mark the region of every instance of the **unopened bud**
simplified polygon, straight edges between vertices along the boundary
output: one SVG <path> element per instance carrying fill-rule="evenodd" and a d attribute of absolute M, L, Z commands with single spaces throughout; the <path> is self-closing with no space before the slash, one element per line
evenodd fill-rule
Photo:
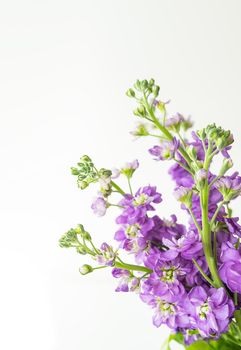
<path fill-rule="evenodd" d="M 177 200 L 184 204 L 187 208 L 191 208 L 192 206 L 192 199 L 193 191 L 188 188 L 186 188 L 182 186 L 181 186 L 175 190 L 174 195 Z"/>
<path fill-rule="evenodd" d="M 84 189 L 88 187 L 90 185 L 85 181 L 79 181 L 78 183 L 78 187 L 83 190 Z"/>
<path fill-rule="evenodd" d="M 132 98 L 135 97 L 135 91 L 134 90 L 130 88 L 130 89 L 127 90 L 126 94 L 127 96 Z"/>
<path fill-rule="evenodd" d="M 71 167 L 71 171 L 72 175 L 79 175 L 79 170 L 77 168 Z"/>
<path fill-rule="evenodd" d="M 84 264 L 83 266 L 79 268 L 79 271 L 81 275 L 85 275 L 90 273 L 93 272 L 93 268 L 89 265 L 88 264 Z"/>
<path fill-rule="evenodd" d="M 233 164 L 232 160 L 229 158 L 225 158 L 223 161 L 223 163 L 219 173 L 219 176 L 223 176 L 231 167 L 232 169 Z"/>

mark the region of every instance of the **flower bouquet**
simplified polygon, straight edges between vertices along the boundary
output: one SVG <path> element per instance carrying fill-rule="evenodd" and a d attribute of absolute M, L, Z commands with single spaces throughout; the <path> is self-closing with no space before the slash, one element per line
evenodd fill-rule
<path fill-rule="evenodd" d="M 88 255 L 94 260 L 95 266 L 85 264 L 80 269 L 80 274 L 85 275 L 101 268 L 111 268 L 112 274 L 118 281 L 116 292 L 136 292 L 142 301 L 153 309 L 153 324 L 158 327 L 165 323 L 171 330 L 171 334 L 164 345 L 164 349 L 171 349 L 170 341 L 178 341 L 186 349 L 241 349 L 241 248 L 240 244 L 241 228 L 238 222 L 240 218 L 232 216 L 231 202 L 241 194 L 241 178 L 237 172 L 227 175 L 233 164 L 229 154 L 233 140 L 232 134 L 213 124 L 195 132 L 190 132 L 192 125 L 191 121 L 180 114 L 168 116 L 167 103 L 159 99 L 159 86 L 152 80 L 137 80 L 133 87 L 127 91 L 127 95 L 136 101 L 137 105 L 134 115 L 140 118 L 140 122 L 133 134 L 137 137 L 152 137 L 154 145 L 148 152 L 157 161 L 169 160 L 173 163 L 168 172 L 175 183 L 174 196 L 188 216 L 188 226 L 178 222 L 176 215 L 172 215 L 168 220 L 153 214 L 156 206 L 162 202 L 162 196 L 155 186 L 146 185 L 133 192 L 133 176 L 139 165 L 137 160 L 126 164 L 119 169 L 98 169 L 89 156 L 82 156 L 76 167 L 72 167 L 72 173 L 77 179 L 78 186 L 82 190 L 97 182 L 99 190 L 98 195 L 91 206 L 97 216 L 103 216 L 110 207 L 115 206 L 119 212 L 116 219 L 117 229 L 114 235 L 117 249 L 105 242 L 98 248 L 94 243 L 91 236 L 81 224 L 65 233 L 60 240 L 60 247 L 75 248 L 79 254 Z M 222 164 L 218 173 L 214 174 L 212 166 L 214 157 L 222 157 Z M 125 251 L 133 256 L 132 262 L 125 262 L 120 254 Z M 118 177 L 125 177 L 127 190 L 120 187 Z"/>

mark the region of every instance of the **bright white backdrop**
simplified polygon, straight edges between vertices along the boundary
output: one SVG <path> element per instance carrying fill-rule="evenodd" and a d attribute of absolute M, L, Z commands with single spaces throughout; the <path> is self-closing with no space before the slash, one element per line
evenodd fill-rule
<path fill-rule="evenodd" d="M 129 132 L 133 127 L 132 102 L 123 94 L 136 78 L 154 77 L 159 82 L 163 99 L 172 98 L 171 110 L 193 115 L 197 128 L 215 122 L 233 130 L 236 142 L 233 152 L 233 158 L 240 170 L 241 124 L 240 88 L 241 76 L 241 2 L 237 0 L 169 1 L 140 0 L 102 1 L 9 0 L 0 4 L 0 51 L 1 74 L 0 84 L 1 202 L 1 333 L 0 343 L 2 349 L 46 350 L 147 349 L 158 350 L 167 334 L 165 329 L 155 329 L 151 323 L 152 311 L 133 294 L 114 294 L 115 282 L 105 270 L 82 278 L 77 270 L 84 260 L 73 251 L 61 250 L 58 246 L 59 235 L 81 221 L 96 236 L 97 243 L 111 238 L 115 228 L 113 221 L 116 214 L 113 210 L 108 218 L 94 219 L 89 206 L 95 190 L 83 192 L 77 189 L 74 178 L 69 174 L 69 168 L 76 163 L 82 154 L 89 153 L 99 166 L 116 166 L 138 157 L 142 166 L 137 179 L 139 185 L 156 182 L 167 203 L 160 206 L 159 213 L 165 216 L 178 209 L 172 197 L 172 184 L 166 175 L 166 167 L 151 161 L 147 153 L 148 144 L 141 141 L 133 143 Z M 236 212 L 240 211 L 240 202 L 237 202 Z"/>

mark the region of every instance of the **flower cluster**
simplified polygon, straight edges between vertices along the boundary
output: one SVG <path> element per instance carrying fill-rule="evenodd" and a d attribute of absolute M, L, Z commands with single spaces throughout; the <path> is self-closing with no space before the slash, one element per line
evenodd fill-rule
<path fill-rule="evenodd" d="M 156 186 L 147 185 L 134 191 L 132 181 L 133 176 L 140 164 L 137 160 L 127 163 L 118 169 L 98 169 L 89 157 L 83 156 L 77 168 L 72 168 L 72 173 L 78 177 L 79 188 L 84 189 L 93 183 L 98 185 L 97 196 L 91 206 L 96 216 L 103 216 L 112 206 L 119 211 L 116 217 L 117 228 L 114 237 L 117 249 L 104 242 L 99 249 L 94 244 L 88 232 L 80 225 L 64 234 L 60 241 L 62 247 L 75 247 L 78 253 L 88 255 L 97 263 L 97 267 L 86 264 L 79 269 L 82 275 L 90 273 L 97 269 L 111 267 L 113 277 L 118 280 L 117 292 L 136 292 L 142 301 L 153 309 L 153 324 L 158 327 L 165 323 L 176 336 L 181 335 L 182 342 L 189 344 L 199 339 L 209 342 L 217 340 L 231 344 L 231 348 L 240 347 L 241 321 L 241 248 L 240 244 L 241 230 L 238 218 L 232 215 L 231 202 L 241 195 L 241 178 L 237 172 L 227 175 L 233 164 L 229 154 L 233 140 L 232 133 L 212 124 L 201 130 L 191 133 L 188 138 L 186 133 L 192 125 L 189 119 L 179 113 L 168 116 L 165 103 L 159 99 L 159 88 L 153 79 L 136 82 L 126 94 L 137 101 L 138 105 L 133 114 L 142 119 L 134 136 L 149 136 L 155 139 L 155 143 L 149 151 L 156 161 L 173 161 L 169 173 L 174 183 L 174 196 L 188 216 L 188 224 L 184 225 L 178 222 L 176 215 L 172 214 L 168 220 L 156 214 L 156 209 L 159 204 L 161 209 L 163 199 Z M 220 170 L 215 174 L 212 166 L 214 157 L 222 157 L 223 161 Z M 132 257 L 132 263 L 125 262 L 120 258 L 122 250 Z M 121 176 L 126 179 L 126 189 L 121 188 L 117 181 Z M 162 188 L 164 180 L 157 186 Z M 116 200 L 116 194 L 121 197 Z"/>

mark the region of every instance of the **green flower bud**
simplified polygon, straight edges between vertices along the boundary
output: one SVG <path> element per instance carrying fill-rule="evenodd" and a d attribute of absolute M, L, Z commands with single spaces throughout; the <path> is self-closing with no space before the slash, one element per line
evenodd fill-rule
<path fill-rule="evenodd" d="M 112 173 L 111 170 L 106 169 L 102 168 L 101 170 L 100 168 L 99 174 L 101 178 L 106 179 L 110 177 L 111 177 Z"/>
<path fill-rule="evenodd" d="M 232 160 L 229 158 L 224 158 L 222 166 L 219 173 L 219 176 L 223 176 L 231 167 L 232 169 L 233 164 Z"/>
<path fill-rule="evenodd" d="M 140 105 L 136 110 L 133 111 L 134 115 L 136 115 L 140 117 L 145 117 L 146 115 L 146 110 L 144 106 Z"/>
<path fill-rule="evenodd" d="M 85 275 L 90 273 L 93 272 L 93 268 L 89 265 L 88 264 L 84 264 L 83 266 L 79 268 L 79 271 L 81 275 Z"/>
<path fill-rule="evenodd" d="M 89 186 L 88 182 L 84 181 L 78 181 L 78 187 L 83 190 L 84 189 L 88 187 Z"/>
<path fill-rule="evenodd" d="M 144 90 L 148 88 L 148 81 L 147 80 L 143 80 L 141 83 L 142 90 Z"/>
<path fill-rule="evenodd" d="M 205 129 L 202 129 L 196 132 L 196 133 L 198 137 L 202 140 L 205 140 L 206 138 L 206 133 Z"/>
<path fill-rule="evenodd" d="M 140 137 L 141 136 L 148 136 L 149 134 L 147 128 L 145 124 L 139 124 L 135 130 L 130 133 L 134 136 Z"/>
<path fill-rule="evenodd" d="M 134 85 L 135 89 L 139 91 L 141 90 L 141 84 L 140 80 L 137 80 L 135 84 Z"/>
<path fill-rule="evenodd" d="M 154 79 L 150 79 L 149 82 L 149 86 L 152 87 L 154 85 L 155 81 Z"/>
<path fill-rule="evenodd" d="M 135 91 L 134 90 L 130 88 L 130 89 L 127 90 L 126 95 L 129 97 L 134 98 L 135 96 Z"/>
<path fill-rule="evenodd" d="M 181 186 L 175 190 L 174 193 L 175 198 L 182 203 L 188 208 L 191 208 L 192 206 L 192 199 L 193 191 L 188 188 L 186 188 L 182 186 Z"/>
<path fill-rule="evenodd" d="M 79 159 L 83 162 L 92 163 L 92 161 L 88 155 L 85 155 L 83 156 Z"/>
<path fill-rule="evenodd" d="M 159 93 L 160 87 L 156 85 L 155 84 L 152 88 L 152 92 L 155 99 L 157 97 Z"/>
<path fill-rule="evenodd" d="M 79 175 L 79 170 L 77 168 L 71 167 L 71 171 L 72 175 Z"/>
<path fill-rule="evenodd" d="M 80 234 L 81 235 L 84 231 L 84 226 L 82 224 L 78 224 L 76 228 L 75 229 L 76 234 Z"/>

